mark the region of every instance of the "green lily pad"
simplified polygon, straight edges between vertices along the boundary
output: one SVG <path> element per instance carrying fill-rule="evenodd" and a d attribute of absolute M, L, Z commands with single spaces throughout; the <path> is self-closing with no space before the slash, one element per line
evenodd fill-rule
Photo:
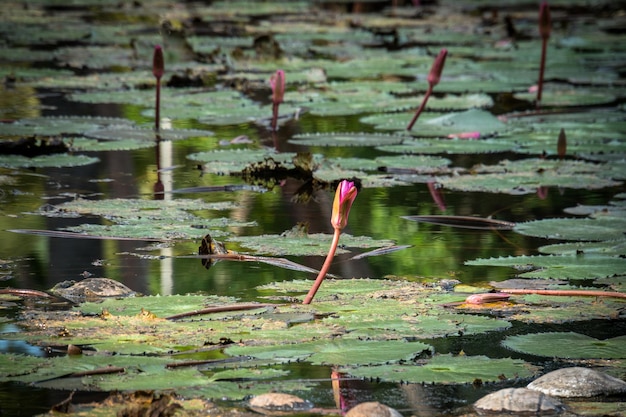
<path fill-rule="evenodd" d="M 28 136 L 32 135 L 43 136 L 66 135 L 84 135 L 86 132 L 101 128 L 113 126 L 119 126 L 129 127 L 135 125 L 132 121 L 121 118 L 93 117 L 45 117 L 25 118 L 13 123 L 0 123 L 0 135 L 5 136 Z"/>
<path fill-rule="evenodd" d="M 234 241 L 239 243 L 242 247 L 250 249 L 260 254 L 265 254 L 279 256 L 291 255 L 296 256 L 323 256 L 327 254 L 332 239 L 332 235 L 317 233 L 319 234 L 308 234 L 304 236 L 269 235 L 251 236 L 238 236 L 230 238 L 229 241 Z M 340 244 L 342 247 L 355 248 L 377 248 L 394 245 L 393 241 L 384 239 L 378 240 L 365 236 L 356 237 L 345 233 L 340 236 Z M 339 254 L 350 252 L 346 249 L 338 248 L 336 253 Z"/>
<path fill-rule="evenodd" d="M 440 177 L 436 180 L 446 188 L 453 190 L 464 191 L 502 193 L 517 195 L 534 193 L 541 187 L 557 187 L 579 189 L 598 189 L 620 185 L 620 182 L 589 174 L 563 174 L 553 171 L 545 171 L 540 174 L 531 172 L 525 172 L 494 174 L 462 175 L 451 177 Z"/>
<path fill-rule="evenodd" d="M 73 138 L 70 140 L 66 140 L 70 144 L 72 151 L 92 152 L 132 150 L 142 149 L 155 146 L 157 144 L 153 141 L 131 139 L 123 139 L 112 141 L 101 141 L 84 138 Z"/>
<path fill-rule="evenodd" d="M 154 145 L 157 139 L 170 141 L 171 140 L 180 140 L 189 138 L 213 136 L 213 132 L 208 130 L 186 129 L 160 129 L 158 133 L 153 129 L 141 128 L 114 127 L 109 129 L 100 129 L 91 131 L 86 133 L 87 137 L 103 140 L 146 141 L 150 141 Z"/>
<path fill-rule="evenodd" d="M 56 154 L 54 155 L 43 155 L 31 158 L 18 155 L 0 155 L 0 167 L 13 168 L 35 168 L 68 167 L 73 167 L 89 165 L 99 162 L 99 158 L 83 155 L 61 154 Z"/>
<path fill-rule="evenodd" d="M 400 145 L 388 145 L 376 147 L 381 151 L 407 154 L 467 154 L 490 153 L 517 151 L 519 145 L 509 140 L 492 138 L 475 140 L 453 139 L 437 139 L 416 138 L 412 139 L 404 139 Z"/>
<path fill-rule="evenodd" d="M 124 219 L 147 218 L 152 220 L 159 219 L 168 219 L 177 216 L 172 213 L 187 211 L 216 210 L 227 210 L 236 207 L 235 203 L 227 202 L 208 203 L 200 199 L 183 199 L 161 200 L 135 199 L 123 199 L 118 199 L 93 200 L 83 199 L 78 199 L 60 204 L 55 206 L 55 210 L 48 210 L 44 213 L 46 216 L 53 217 L 58 214 L 64 217 L 69 214 L 84 215 L 95 215 L 102 216 L 108 219 L 114 219 L 119 218 Z"/>
<path fill-rule="evenodd" d="M 545 333 L 534 333 L 507 337 L 501 344 L 507 348 L 515 351 L 539 356 L 572 359 L 589 359 L 593 358 L 608 359 L 621 359 L 626 358 L 626 336 L 617 337 L 601 340 L 581 334 L 572 332 L 549 332 Z"/>
<path fill-rule="evenodd" d="M 234 149 L 235 150 L 220 150 L 194 153 L 186 156 L 188 159 L 203 163 L 203 170 L 207 172 L 222 174 L 233 174 L 242 172 L 247 167 L 259 162 L 271 160 L 277 165 L 292 166 L 292 161 L 296 154 L 294 153 L 279 153 L 269 150 Z"/>
<path fill-rule="evenodd" d="M 298 134 L 293 136 L 289 141 L 290 143 L 307 146 L 319 146 L 323 147 L 344 146 L 378 146 L 401 143 L 403 139 L 401 136 L 366 133 L 316 133 L 312 134 Z"/>
<path fill-rule="evenodd" d="M 501 133 L 507 129 L 506 125 L 490 113 L 484 110 L 474 109 L 448 114 L 424 121 L 419 120 L 414 126 L 411 135 L 420 137 L 437 136 L 447 136 L 451 134 L 457 134 L 460 132 L 480 132 L 481 135 L 486 136 L 496 133 Z"/>
<path fill-rule="evenodd" d="M 485 259 L 477 259 L 465 262 L 466 265 L 483 266 L 487 265 L 492 266 L 506 266 L 520 270 L 532 270 L 529 272 L 525 272 L 518 274 L 520 277 L 549 279 L 560 279 L 579 280 L 609 277 L 623 274 L 626 269 L 626 259 L 603 256 L 540 256 L 523 256 Z"/>
<path fill-rule="evenodd" d="M 545 88 L 542 94 L 541 106 L 588 106 L 612 103 L 615 99 L 615 95 L 608 91 L 602 92 L 592 90 L 578 89 L 565 89 L 561 90 L 549 88 Z M 514 96 L 519 99 L 531 101 L 536 100 L 536 94 L 528 93 L 518 93 Z"/>
<path fill-rule="evenodd" d="M 270 359 L 281 362 L 298 361 L 308 361 L 315 365 L 368 365 L 410 360 L 426 351 L 432 350 L 431 346 L 418 342 L 395 341 L 391 340 L 383 341 L 362 341 L 354 339 L 344 340 L 324 341 L 304 343 L 292 345 L 246 346 L 233 346 L 225 349 L 225 353 L 235 356 L 251 356 L 264 359 Z"/>
<path fill-rule="evenodd" d="M 579 254 L 595 254 L 609 256 L 615 256 L 626 257 L 626 239 L 620 239 L 618 240 L 612 240 L 596 242 L 584 242 L 566 243 L 540 246 L 538 250 L 543 254 L 560 255 L 566 255 L 571 256 Z"/>
<path fill-rule="evenodd" d="M 363 367 L 354 369 L 348 367 L 340 368 L 340 371 L 356 377 L 378 379 L 388 382 L 420 383 L 457 384 L 467 384 L 475 381 L 490 382 L 497 382 L 504 378 L 508 379 L 527 378 L 536 374 L 539 369 L 522 360 L 506 358 L 500 359 L 494 359 L 483 356 L 466 356 L 436 355 L 424 364 L 410 363 Z"/>
<path fill-rule="evenodd" d="M 626 229 L 626 219 L 622 218 L 597 219 L 583 218 L 556 218 L 552 219 L 546 219 L 517 223 L 514 230 L 524 235 L 553 239 L 587 241 L 604 241 L 621 239 Z"/>

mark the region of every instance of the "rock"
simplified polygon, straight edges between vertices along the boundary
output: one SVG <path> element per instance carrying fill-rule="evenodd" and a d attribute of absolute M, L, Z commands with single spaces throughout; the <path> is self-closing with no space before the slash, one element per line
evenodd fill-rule
<path fill-rule="evenodd" d="M 285 415 L 308 410 L 314 406 L 310 402 L 293 395 L 282 393 L 266 393 L 253 397 L 249 402 L 249 407 L 253 410 L 262 414 L 269 415 Z"/>
<path fill-rule="evenodd" d="M 72 280 L 59 283 L 52 288 L 50 292 L 58 296 L 62 297 L 75 303 L 79 303 L 87 301 L 99 301 L 105 298 L 119 298 L 139 295 L 123 284 L 111 279 L 105 278 L 88 278 L 78 282 Z"/>
<path fill-rule="evenodd" d="M 487 395 L 483 397 L 474 403 L 474 408 L 479 412 L 498 412 L 533 413 L 533 415 L 542 415 L 557 414 L 564 410 L 564 406 L 560 401 L 542 393 L 525 388 L 506 388 Z"/>
<path fill-rule="evenodd" d="M 601 372 L 582 367 L 570 367 L 553 371 L 544 375 L 528 384 L 527 388 L 541 392 L 548 395 L 563 397 L 590 397 L 602 395 L 614 395 L 626 393 L 626 382 Z"/>
<path fill-rule="evenodd" d="M 357 405 L 350 409 L 345 415 L 345 417 L 402 417 L 402 415 L 396 410 L 378 402 L 366 402 Z"/>

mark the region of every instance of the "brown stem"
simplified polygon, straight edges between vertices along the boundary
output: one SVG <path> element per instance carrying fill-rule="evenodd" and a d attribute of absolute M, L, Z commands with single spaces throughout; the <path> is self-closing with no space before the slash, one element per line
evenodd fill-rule
<path fill-rule="evenodd" d="M 203 309 L 182 313 L 176 314 L 165 318 L 168 320 L 172 320 L 198 315 L 210 314 L 214 313 L 235 311 L 248 310 L 265 307 L 272 306 L 274 304 L 269 304 L 247 303 L 249 304 L 226 305 L 222 306 L 210 307 Z"/>
<path fill-rule="evenodd" d="M 502 289 L 499 291 L 511 294 L 533 294 L 553 296 L 584 296 L 603 297 L 626 298 L 626 293 L 604 291 L 586 290 L 557 290 L 535 289 Z"/>
<path fill-rule="evenodd" d="M 433 87 L 433 85 L 429 83 L 429 86 L 425 95 L 422 102 L 407 127 L 408 131 L 412 130 L 413 126 L 417 120 L 423 110 L 424 109 L 429 98 L 432 93 Z"/>
<path fill-rule="evenodd" d="M 159 132 L 160 130 L 160 99 L 161 81 L 160 77 L 157 77 L 156 82 L 156 90 L 155 111 L 155 131 Z"/>
<path fill-rule="evenodd" d="M 341 229 L 335 228 L 333 237 L 330 248 L 325 261 L 313 285 L 309 291 L 302 304 L 310 304 L 326 275 L 332 262 L 334 256 L 339 242 L 339 237 L 341 233 Z"/>
<path fill-rule="evenodd" d="M 537 95 L 537 108 L 542 98 L 542 94 L 544 78 L 545 62 L 546 58 L 547 44 L 548 38 L 543 36 L 542 43 L 542 49 L 540 63 L 540 67 L 538 84 Z"/>
<path fill-rule="evenodd" d="M 279 108 L 279 103 L 273 103 L 272 110 L 272 116 L 271 127 L 272 131 L 276 131 L 277 123 Z"/>
<path fill-rule="evenodd" d="M 0 290 L 0 294 L 9 294 L 19 296 L 34 297 L 38 297 L 53 298 L 50 294 L 40 291 L 36 290 L 26 289 L 5 288 Z"/>

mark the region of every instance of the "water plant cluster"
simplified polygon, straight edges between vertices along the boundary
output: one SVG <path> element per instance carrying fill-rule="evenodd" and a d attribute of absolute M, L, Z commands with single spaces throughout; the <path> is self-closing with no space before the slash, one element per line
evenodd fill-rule
<path fill-rule="evenodd" d="M 238 264 L 244 275 L 254 276 L 258 263 L 270 269 L 245 296 L 200 290 L 190 294 L 150 290 L 143 296 L 88 294 L 71 304 L 60 293 L 19 291 L 29 282 L 5 273 L 2 305 L 12 312 L 1 319 L 15 328 L 1 336 L 6 342 L 25 342 L 39 354 L 0 352 L 0 389 L 26 384 L 45 389 L 152 392 L 173 404 L 191 415 L 215 402 L 241 407 L 249 397 L 275 390 L 320 398 L 324 412 L 341 413 L 373 396 L 418 390 L 429 398 L 454 390 L 465 392 L 424 412 L 416 402 L 405 398 L 390 403 L 411 413 L 458 414 L 471 412 L 472 401 L 499 388 L 524 385 L 551 368 L 577 365 L 595 368 L 625 380 L 624 285 L 626 266 L 626 129 L 624 65 L 626 58 L 620 5 L 605 1 L 592 6 L 583 1 L 545 3 L 476 1 L 469 4 L 447 1 L 423 5 L 303 1 L 221 1 L 201 3 L 90 1 L 13 1 L 0 26 L 0 77 L 0 184 L 11 204 L 1 228 L 7 239 L 49 239 L 129 243 L 124 251 L 113 249 L 101 263 L 192 261 L 207 268 L 216 262 Z M 453 269 L 464 267 L 507 272 L 470 282 L 447 275 L 382 273 L 342 276 L 335 261 L 411 259 L 420 251 L 419 240 L 404 244 L 406 233 L 420 234 L 430 223 L 447 230 L 471 229 L 500 242 L 534 238 L 537 247 L 514 248 L 513 244 L 463 258 Z M 486 205 L 533 196 L 535 207 L 517 206 L 517 218 L 497 219 L 448 209 L 446 197 L 479 195 Z M 579 204 L 547 219 L 538 214 L 560 193 L 593 193 L 604 200 Z M 92 167 L 99 193 L 53 191 L 52 181 L 71 182 L 66 175 Z M 275 228 L 277 214 L 253 207 L 264 198 L 285 195 L 301 217 Z M 429 215 L 395 215 L 392 201 L 423 187 Z M 577 413 L 622 413 L 624 402 L 585 401 L 570 405 Z M 115 172 L 116 162 L 132 155 L 151 155 L 149 172 Z M 12 271 L 27 254 L 13 245 L 0 251 L 2 269 Z M 118 192 L 128 176 L 141 185 L 130 196 Z M 121 412 L 135 400 L 117 398 L 110 409 Z M 371 234 L 365 226 L 378 215 L 384 227 Z M 378 193 L 387 199 L 384 214 L 372 203 Z M 474 340 L 492 342 L 493 348 L 476 348 Z M 591 326 L 620 331 L 581 331 Z"/>

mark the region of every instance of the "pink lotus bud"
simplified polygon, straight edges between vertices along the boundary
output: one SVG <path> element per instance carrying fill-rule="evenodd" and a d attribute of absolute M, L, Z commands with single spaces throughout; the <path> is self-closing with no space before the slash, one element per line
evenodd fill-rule
<path fill-rule="evenodd" d="M 338 186 L 336 192 L 333 204 L 331 219 L 331 223 L 334 228 L 341 230 L 347 225 L 349 213 L 352 205 L 357 195 L 357 189 L 353 182 L 345 180 L 342 180 Z"/>
<path fill-rule="evenodd" d="M 453 133 L 448 135 L 448 138 L 453 139 L 479 139 L 480 137 L 480 132 L 476 131 L 471 131 L 473 132 L 465 132 Z"/>
<path fill-rule="evenodd" d="M 152 71 L 154 76 L 159 79 L 163 76 L 164 72 L 164 60 L 162 48 L 160 45 L 156 45 L 154 49 L 153 60 L 153 66 Z"/>
<path fill-rule="evenodd" d="M 505 301 L 510 298 L 510 294 L 499 292 L 495 293 L 486 293 L 474 294 L 467 297 L 465 301 L 468 304 L 482 304 L 490 302 Z"/>
<path fill-rule="evenodd" d="M 432 66 L 427 78 L 428 83 L 432 86 L 438 85 L 442 73 L 446 58 L 447 54 L 447 49 L 443 48 L 445 49 L 441 49 Z"/>
<path fill-rule="evenodd" d="M 542 38 L 545 39 L 549 38 L 551 30 L 551 20 L 549 8 L 548 3 L 544 0 L 541 4 L 539 14 L 539 32 Z"/>
<path fill-rule="evenodd" d="M 274 104 L 282 103 L 284 98 L 285 86 L 285 74 L 283 70 L 278 70 L 270 77 L 270 85 L 273 93 L 272 96 L 272 100 Z"/>

